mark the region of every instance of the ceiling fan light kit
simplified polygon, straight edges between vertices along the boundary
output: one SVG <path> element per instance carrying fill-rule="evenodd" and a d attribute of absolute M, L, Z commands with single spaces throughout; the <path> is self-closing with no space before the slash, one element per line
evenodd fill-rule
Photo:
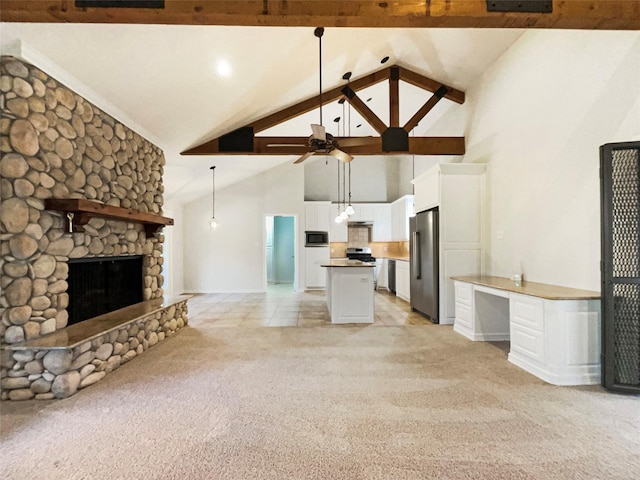
<path fill-rule="evenodd" d="M 315 153 L 324 153 L 332 156 L 343 162 L 348 163 L 354 159 L 351 155 L 341 150 L 337 141 L 332 135 L 327 133 L 325 128 L 322 123 L 322 109 L 323 105 L 322 94 L 322 37 L 324 33 L 324 28 L 318 27 L 314 30 L 314 34 L 319 40 L 319 108 L 320 124 L 311 124 L 312 135 L 309 137 L 307 145 L 311 150 L 307 152 L 297 159 L 293 164 L 298 164 L 303 162 Z M 348 80 L 351 76 L 351 72 L 348 72 L 343 75 L 343 79 Z M 339 123 L 340 116 L 333 121 Z"/>

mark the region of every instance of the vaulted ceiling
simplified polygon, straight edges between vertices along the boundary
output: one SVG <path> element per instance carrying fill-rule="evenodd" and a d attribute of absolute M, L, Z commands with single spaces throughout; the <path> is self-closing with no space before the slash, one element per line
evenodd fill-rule
<path fill-rule="evenodd" d="M 555 27 L 591 25 L 586 28 L 633 28 L 629 21 L 640 1 L 614 1 L 621 9 L 615 14 L 601 6 L 612 2 L 554 2 L 554 17 L 499 15 L 487 18 L 485 1 L 448 2 L 443 0 L 396 2 L 349 1 L 285 2 L 280 0 L 199 2 L 166 0 L 164 4 L 176 14 L 164 23 L 184 23 L 189 25 L 157 25 L 159 15 L 146 12 L 143 16 L 130 10 L 124 16 L 94 9 L 74 9 L 70 1 L 19 2 L 3 0 L 0 19 L 13 22 L 1 24 L 0 39 L 3 53 L 16 53 L 16 40 L 20 40 L 22 55 L 164 149 L 167 160 L 164 183 L 168 200 L 185 201 L 207 193 L 210 188 L 209 166 L 216 165 L 216 183 L 219 188 L 296 158 L 296 156 L 181 156 L 182 152 L 318 94 L 318 52 L 312 26 L 351 25 L 383 25 L 387 28 L 326 28 L 323 40 L 323 81 L 325 91 L 345 85 L 342 75 L 350 70 L 354 79 L 382 69 L 381 58 L 390 56 L 389 65 L 395 64 L 463 92 L 471 88 L 491 65 L 525 33 L 521 29 L 393 28 L 389 25 L 464 25 L 543 26 L 553 20 Z M 399 119 L 403 126 L 432 94 L 400 81 Z M 264 131 L 266 135 L 309 136 L 309 123 L 317 123 L 319 113 L 312 111 Z M 388 87 L 377 84 L 357 93 L 383 121 L 389 122 Z M 428 135 L 430 127 L 451 108 L 461 107 L 453 102 L 439 102 L 416 129 L 416 135 Z M 362 126 L 356 135 L 378 135 L 354 112 L 349 127 Z M 339 106 L 327 106 L 325 126 L 344 113 Z M 228 23 L 251 25 L 310 25 L 276 27 L 203 25 Z M 568 5 L 573 3 L 598 4 L 596 10 Z M 104 22 L 108 23 L 12 23 L 20 20 L 28 22 Z M 320 10 L 292 12 L 310 6 Z M 451 136 L 465 135 L 461 132 L 448 132 Z M 477 3 L 484 4 L 481 16 Z M 108 22 L 129 22 L 142 24 L 120 24 Z"/>

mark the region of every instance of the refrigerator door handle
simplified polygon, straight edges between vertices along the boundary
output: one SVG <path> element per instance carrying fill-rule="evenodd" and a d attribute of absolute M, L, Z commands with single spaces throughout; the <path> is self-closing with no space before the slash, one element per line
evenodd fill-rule
<path fill-rule="evenodd" d="M 411 257 L 413 264 L 413 271 L 415 274 L 416 279 L 421 279 L 421 261 L 419 241 L 420 241 L 420 231 L 413 231 L 413 249 Z"/>

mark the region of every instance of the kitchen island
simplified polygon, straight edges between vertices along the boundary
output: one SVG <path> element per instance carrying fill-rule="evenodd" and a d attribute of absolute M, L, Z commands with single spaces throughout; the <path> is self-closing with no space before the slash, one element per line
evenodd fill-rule
<path fill-rule="evenodd" d="M 375 264 L 356 260 L 332 260 L 322 266 L 327 268 L 327 302 L 332 324 L 360 323 L 374 323 L 374 270 Z"/>

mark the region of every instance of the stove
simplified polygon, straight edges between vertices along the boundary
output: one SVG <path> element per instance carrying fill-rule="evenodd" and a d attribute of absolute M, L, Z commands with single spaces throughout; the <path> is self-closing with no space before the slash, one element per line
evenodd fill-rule
<path fill-rule="evenodd" d="M 346 255 L 349 260 L 359 260 L 365 262 L 375 262 L 376 258 L 371 255 L 371 248 L 366 247 L 362 248 L 351 247 L 346 249 Z"/>

